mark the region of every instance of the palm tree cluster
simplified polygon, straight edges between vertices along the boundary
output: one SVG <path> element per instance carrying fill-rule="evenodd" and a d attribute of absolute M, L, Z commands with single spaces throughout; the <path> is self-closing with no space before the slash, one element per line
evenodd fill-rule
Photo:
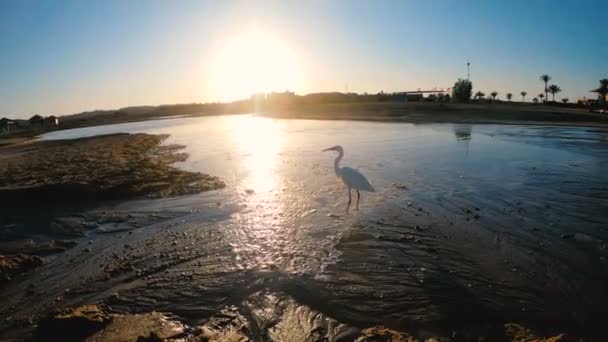
<path fill-rule="evenodd" d="M 539 78 L 544 84 L 544 96 L 543 94 L 539 94 L 538 96 L 541 100 L 541 102 L 544 102 L 548 101 L 548 93 L 552 93 L 552 102 L 555 102 L 555 95 L 563 90 L 558 86 L 559 85 L 553 84 L 549 85 L 548 83 L 552 80 L 551 76 L 547 74 L 542 74 Z"/>
<path fill-rule="evenodd" d="M 539 78 L 544 84 L 544 93 L 540 93 L 531 100 L 535 103 L 547 103 L 549 99 L 548 96 L 549 92 L 552 96 L 552 102 L 556 103 L 555 96 L 562 91 L 561 87 L 556 84 L 548 84 L 553 78 L 547 74 L 542 74 Z M 608 102 L 607 98 L 608 94 L 608 78 L 604 78 L 598 81 L 601 83 L 599 88 L 593 91 L 599 93 L 599 103 L 608 109 Z M 479 101 L 486 99 L 486 95 L 481 91 L 477 91 L 472 97 Z M 497 101 L 498 91 L 492 91 L 487 98 L 490 101 Z M 527 91 L 523 90 L 519 93 L 522 97 L 522 102 L 524 102 L 527 95 Z M 510 103 L 514 95 L 512 93 L 506 93 L 506 98 Z M 560 99 L 564 104 L 569 103 L 569 98 L 565 97 Z"/>
<path fill-rule="evenodd" d="M 540 96 L 539 94 L 539 98 L 544 99 L 542 98 L 547 98 L 548 86 L 548 82 L 552 79 L 551 76 L 547 75 L 548 74 L 544 74 L 540 76 L 540 80 L 544 82 L 545 86 L 544 91 L 544 96 Z"/>
<path fill-rule="evenodd" d="M 555 102 L 555 95 L 563 90 L 558 86 L 559 85 L 553 84 L 548 87 L 549 92 L 551 93 L 553 98 L 553 102 Z"/>

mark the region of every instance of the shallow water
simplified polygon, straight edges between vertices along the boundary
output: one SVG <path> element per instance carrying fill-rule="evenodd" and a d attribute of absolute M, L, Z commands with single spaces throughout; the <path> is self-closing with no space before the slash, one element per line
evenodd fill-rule
<path fill-rule="evenodd" d="M 608 131 L 596 128 L 495 125 L 376 123 L 343 121 L 285 120 L 242 115 L 214 117 L 167 119 L 51 132 L 42 139 L 60 139 L 120 132 L 170 133 L 167 143 L 185 145 L 190 159 L 176 166 L 221 177 L 227 184 L 227 189 L 174 199 L 133 201 L 115 204 L 115 208 L 146 210 L 186 210 L 192 213 L 170 223 L 149 227 L 128 235 L 96 237 L 91 258 L 75 250 L 62 254 L 28 280 L 46 290 L 36 299 L 14 299 L 20 306 L 43 297 L 52 298 L 66 288 L 76 289 L 72 302 L 107 300 L 116 308 L 127 310 L 168 310 L 190 320 L 204 319 L 226 305 L 236 304 L 261 289 L 283 293 L 342 322 L 362 327 L 377 323 L 409 331 L 432 331 L 447 335 L 454 329 L 469 329 L 515 321 L 543 330 L 559 329 L 595 336 L 608 312 Z M 348 196 L 333 172 L 333 154 L 319 152 L 339 143 L 346 151 L 343 164 L 361 169 L 376 189 L 376 194 L 363 193 L 359 211 L 344 212 Z M 135 268 L 109 280 L 81 276 L 99 269 L 104 257 L 118 253 Z M 121 245 L 136 246 L 123 252 Z"/>

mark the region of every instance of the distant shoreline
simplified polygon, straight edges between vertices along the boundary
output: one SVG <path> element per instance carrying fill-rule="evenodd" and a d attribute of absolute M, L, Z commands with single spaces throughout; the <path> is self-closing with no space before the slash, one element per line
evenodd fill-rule
<path fill-rule="evenodd" d="M 254 114 L 266 117 L 290 119 L 371 121 L 380 122 L 399 122 L 419 124 L 430 123 L 491 124 L 572 126 L 579 127 L 608 127 L 608 115 L 588 112 L 584 109 L 560 106 L 530 104 L 526 103 L 456 103 L 426 102 L 344 102 L 342 103 L 331 103 L 309 104 L 304 103 L 280 104 L 268 104 L 256 109 L 249 106 L 242 106 L 216 112 L 208 111 L 189 113 L 177 113 L 173 115 L 165 113 L 139 113 L 116 115 L 105 114 L 76 119 L 60 117 L 60 125 L 50 129 L 40 129 L 10 133 L 0 135 L 0 146 L 22 142 L 51 131 L 143 121 L 191 117 L 226 115 Z"/>
<path fill-rule="evenodd" d="M 555 107 L 544 105 L 512 104 L 474 104 L 413 102 L 409 103 L 381 103 L 356 103 L 308 105 L 278 105 L 263 109 L 259 114 L 267 117 L 297 119 L 330 120 L 347 120 L 389 122 L 401 122 L 418 124 L 429 123 L 495 124 L 532 125 L 549 125 L 591 127 L 608 127 L 608 115 L 590 113 L 582 109 Z"/>

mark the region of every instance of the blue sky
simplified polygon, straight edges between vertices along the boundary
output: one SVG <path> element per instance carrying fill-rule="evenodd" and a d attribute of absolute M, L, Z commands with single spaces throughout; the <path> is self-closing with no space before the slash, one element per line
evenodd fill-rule
<path fill-rule="evenodd" d="M 156 1 L 149 0 L 97 1 L 59 1 L 0 0 L 0 116 L 27 117 L 33 114 L 68 114 L 86 110 L 119 108 L 124 106 L 214 101 L 218 99 L 208 78 L 209 61 L 229 37 L 252 28 L 269 33 L 290 48 L 299 60 L 304 80 L 292 86 L 297 93 L 324 91 L 345 91 L 368 92 L 410 90 L 419 88 L 450 87 L 457 78 L 465 76 L 465 62 L 471 61 L 471 77 L 475 89 L 487 93 L 496 90 L 502 99 L 507 91 L 516 94 L 525 89 L 531 96 L 540 93 L 544 87 L 537 76 L 547 72 L 564 91 L 557 96 L 573 99 L 592 95 L 587 91 L 597 85 L 599 78 L 608 77 L 608 37 L 605 30 L 608 0 L 574 1 L 467 1 L 463 0 L 389 1 Z"/>

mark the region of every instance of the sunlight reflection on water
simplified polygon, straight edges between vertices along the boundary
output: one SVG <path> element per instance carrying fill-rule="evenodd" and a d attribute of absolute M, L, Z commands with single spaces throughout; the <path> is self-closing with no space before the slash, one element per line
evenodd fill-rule
<path fill-rule="evenodd" d="M 232 127 L 230 131 L 231 137 L 234 141 L 242 161 L 248 174 L 243 183 L 248 187 L 248 190 L 252 190 L 258 193 L 271 191 L 277 187 L 279 174 L 275 172 L 278 156 L 281 151 L 284 141 L 284 133 L 280 126 L 276 121 L 270 120 L 259 120 L 259 118 L 248 116 L 240 116 L 237 120 L 233 120 L 230 124 Z"/>

